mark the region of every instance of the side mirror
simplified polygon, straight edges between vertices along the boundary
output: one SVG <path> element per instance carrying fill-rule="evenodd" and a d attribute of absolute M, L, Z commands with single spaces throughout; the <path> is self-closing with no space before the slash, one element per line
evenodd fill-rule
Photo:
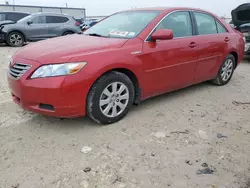
<path fill-rule="evenodd" d="M 160 30 L 156 30 L 152 35 L 151 38 L 153 41 L 160 40 L 169 40 L 173 39 L 174 35 L 173 37 L 173 31 L 169 29 L 158 29 Z"/>
<path fill-rule="evenodd" d="M 33 23 L 33 21 L 32 20 L 28 20 L 27 24 L 29 25 Z"/>

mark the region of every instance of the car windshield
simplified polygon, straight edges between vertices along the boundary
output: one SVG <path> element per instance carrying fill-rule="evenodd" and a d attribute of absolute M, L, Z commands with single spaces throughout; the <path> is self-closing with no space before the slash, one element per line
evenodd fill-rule
<path fill-rule="evenodd" d="M 32 15 L 28 15 L 30 16 L 27 16 L 17 21 L 18 22 L 23 22 L 27 21 L 32 18 Z"/>
<path fill-rule="evenodd" d="M 5 19 L 5 14 L 0 14 L 0 21 L 4 21 Z"/>
<path fill-rule="evenodd" d="M 102 37 L 119 38 L 127 38 L 127 39 L 136 37 L 159 13 L 159 11 L 127 11 L 129 12 L 125 12 L 117 13 L 111 16 L 96 24 L 92 27 L 83 33 L 86 35 L 90 35 Z"/>

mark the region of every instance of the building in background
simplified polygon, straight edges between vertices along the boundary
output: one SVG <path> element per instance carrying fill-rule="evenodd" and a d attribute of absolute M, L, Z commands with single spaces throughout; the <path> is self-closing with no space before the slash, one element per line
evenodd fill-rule
<path fill-rule="evenodd" d="M 81 19 L 85 20 L 86 18 L 86 10 L 83 8 L 78 8 L 60 7 L 56 7 L 38 6 L 18 5 L 0 4 L 0 12 L 8 11 L 21 12 L 31 13 L 46 12 L 59 13 L 63 13 L 72 16 L 77 19 Z"/>

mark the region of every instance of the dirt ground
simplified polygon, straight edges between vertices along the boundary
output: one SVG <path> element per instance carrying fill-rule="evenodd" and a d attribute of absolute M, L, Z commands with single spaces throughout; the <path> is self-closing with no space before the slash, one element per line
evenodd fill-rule
<path fill-rule="evenodd" d="M 148 100 L 133 108 L 126 118 L 118 123 L 106 126 L 101 126 L 86 118 L 71 119 L 63 120 L 39 115 L 24 111 L 11 101 L 6 79 L 6 73 L 10 56 L 19 49 L 0 46 L 0 173 L 0 188 L 113 188 L 246 188 L 250 188 L 250 103 L 250 71 L 250 62 L 246 59 L 237 69 L 231 82 L 223 87 L 217 87 L 208 83 L 201 84 Z"/>

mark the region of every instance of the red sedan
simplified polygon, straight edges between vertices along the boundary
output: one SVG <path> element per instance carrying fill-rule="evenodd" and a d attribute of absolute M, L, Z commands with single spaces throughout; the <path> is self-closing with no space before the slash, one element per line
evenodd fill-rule
<path fill-rule="evenodd" d="M 98 123 L 107 124 L 117 122 L 125 116 L 133 104 L 137 104 L 141 101 L 153 96 L 168 92 L 209 80 L 218 85 L 226 85 L 230 80 L 234 71 L 243 58 L 244 50 L 244 43 L 243 36 L 213 14 L 199 9 L 181 8 L 156 8 L 152 9 L 137 9 L 115 13 L 87 30 L 83 35 L 71 35 L 43 41 L 31 44 L 21 49 L 13 55 L 8 72 L 8 82 L 14 101 L 27 110 L 55 117 L 75 117 L 87 115 Z"/>

